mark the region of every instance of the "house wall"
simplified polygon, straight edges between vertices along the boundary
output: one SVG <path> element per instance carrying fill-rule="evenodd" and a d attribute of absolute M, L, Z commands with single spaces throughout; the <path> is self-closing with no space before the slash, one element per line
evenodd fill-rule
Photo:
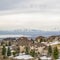
<path fill-rule="evenodd" d="M 20 46 L 20 52 L 24 52 L 25 50 L 25 46 Z"/>

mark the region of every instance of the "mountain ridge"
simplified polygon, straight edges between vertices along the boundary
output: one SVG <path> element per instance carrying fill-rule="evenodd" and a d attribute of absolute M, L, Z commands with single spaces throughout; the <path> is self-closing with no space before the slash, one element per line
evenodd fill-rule
<path fill-rule="evenodd" d="M 18 29 L 16 30 L 10 30 L 12 31 L 8 30 L 10 31 L 6 30 L 2 30 L 4 31 L 0 30 L 0 35 L 9 35 L 7 34 L 12 35 L 20 35 L 18 34 L 23 35 L 29 35 L 34 37 L 39 36 L 49 36 L 56 35 L 60 35 L 60 31 L 49 31 L 37 30 L 31 29 L 33 30 L 23 29 L 25 30 Z"/>

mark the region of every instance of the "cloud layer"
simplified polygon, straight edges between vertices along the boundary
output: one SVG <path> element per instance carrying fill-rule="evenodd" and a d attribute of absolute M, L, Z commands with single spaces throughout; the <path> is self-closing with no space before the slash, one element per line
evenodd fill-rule
<path fill-rule="evenodd" d="M 4 15 L 0 16 L 0 30 L 3 29 L 3 30 L 6 29 L 10 30 L 13 29 L 32 29 L 45 30 L 47 31 L 52 30 L 60 30 L 60 15 L 56 14 L 52 14 L 51 16 L 51 14 L 37 13 L 25 13 L 27 14 L 22 13 L 20 14 L 16 14 Z"/>
<path fill-rule="evenodd" d="M 0 30 L 3 29 L 1 30 L 8 29 L 21 29 L 25 28 L 30 29 L 34 29 L 49 30 L 60 30 L 60 0 L 0 0 Z"/>
<path fill-rule="evenodd" d="M 0 0 L 0 11 L 7 11 L 5 10 L 11 11 L 10 14 L 13 10 L 13 12 L 37 12 L 35 11 L 44 12 L 56 12 L 60 13 L 60 0 Z"/>

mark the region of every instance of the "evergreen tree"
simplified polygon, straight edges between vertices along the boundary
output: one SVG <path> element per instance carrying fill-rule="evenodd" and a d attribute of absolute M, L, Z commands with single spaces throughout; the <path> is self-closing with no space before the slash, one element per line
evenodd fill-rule
<path fill-rule="evenodd" d="M 58 59 L 59 58 L 59 54 L 58 49 L 57 47 L 54 47 L 53 55 L 54 59 Z"/>
<path fill-rule="evenodd" d="M 32 38 L 31 40 L 33 43 L 34 45 L 34 40 Z"/>
<path fill-rule="evenodd" d="M 35 55 L 35 50 L 31 50 L 30 53 L 31 56 L 34 57 L 35 57 L 36 53 Z"/>
<path fill-rule="evenodd" d="M 15 57 L 16 56 L 16 52 L 13 52 L 13 56 Z"/>
<path fill-rule="evenodd" d="M 2 45 L 5 43 L 2 41 L 1 44 Z"/>
<path fill-rule="evenodd" d="M 8 46 L 7 42 L 5 45 Z"/>
<path fill-rule="evenodd" d="M 48 48 L 48 55 L 51 56 L 52 54 L 52 47 L 50 45 Z"/>
<path fill-rule="evenodd" d="M 20 52 L 20 48 L 18 47 L 17 47 L 17 51 L 16 52 L 18 56 Z"/>
<path fill-rule="evenodd" d="M 3 46 L 2 51 L 2 55 L 6 55 L 6 50 L 5 46 Z"/>
<path fill-rule="evenodd" d="M 41 60 L 39 57 L 38 60 Z"/>
<path fill-rule="evenodd" d="M 11 56 L 11 52 L 10 47 L 8 47 L 7 52 L 7 56 Z"/>
<path fill-rule="evenodd" d="M 40 39 L 40 43 L 43 42 L 43 39 Z"/>
<path fill-rule="evenodd" d="M 28 54 L 29 54 L 29 48 L 27 46 L 26 49 L 25 53 Z"/>
<path fill-rule="evenodd" d="M 11 46 L 11 43 L 10 40 L 8 45 Z"/>
<path fill-rule="evenodd" d="M 34 45 L 34 41 L 33 39 L 33 43 Z"/>

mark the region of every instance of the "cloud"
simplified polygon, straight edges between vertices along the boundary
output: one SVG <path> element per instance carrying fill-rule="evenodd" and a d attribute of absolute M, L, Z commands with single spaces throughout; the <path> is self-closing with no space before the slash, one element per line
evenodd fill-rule
<path fill-rule="evenodd" d="M 0 0 L 0 30 L 3 29 L 17 29 L 21 28 L 22 29 L 23 28 L 34 29 L 49 30 L 53 30 L 57 29 L 55 30 L 60 30 L 60 0 Z"/>
<path fill-rule="evenodd" d="M 51 12 L 52 14 L 52 12 L 56 13 L 56 12 L 60 13 L 60 0 L 0 0 L 0 11 L 9 11 L 16 13 L 16 12 L 20 13 L 18 12 L 37 12 L 35 11 L 40 12 Z M 8 12 L 9 13 L 11 12 Z M 7 13 L 7 12 L 6 12 L 6 13 Z"/>
<path fill-rule="evenodd" d="M 15 29 L 33 29 L 46 30 L 46 31 L 49 30 L 60 30 L 60 15 L 56 14 L 48 14 L 44 13 L 46 14 L 42 13 L 44 14 L 40 13 L 25 13 L 27 14 L 22 13 L 20 14 L 16 14 L 4 15 L 0 16 L 0 30 L 3 29 L 3 30 L 6 29 L 10 29 L 8 30 Z"/>

